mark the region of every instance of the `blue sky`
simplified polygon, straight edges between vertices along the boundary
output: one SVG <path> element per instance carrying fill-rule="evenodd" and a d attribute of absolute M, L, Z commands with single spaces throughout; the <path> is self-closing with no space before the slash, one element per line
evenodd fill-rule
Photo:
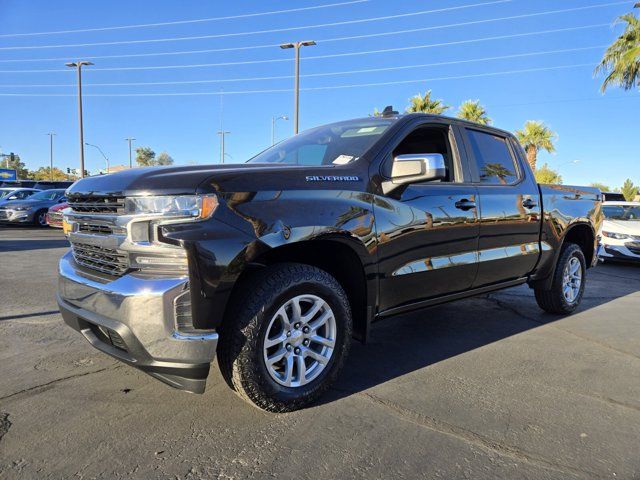
<path fill-rule="evenodd" d="M 315 39 L 319 45 L 302 49 L 300 128 L 364 115 L 388 105 L 404 110 L 411 96 L 429 89 L 454 110 L 465 99 L 480 99 L 497 126 L 515 131 L 528 119 L 543 120 L 559 135 L 556 155 L 541 154 L 539 160 L 560 171 L 566 183 L 583 184 L 598 181 L 617 187 L 628 177 L 640 184 L 640 161 L 638 152 L 640 92 L 610 89 L 604 97 L 599 91 L 600 79 L 593 79 L 593 68 L 620 28 L 610 26 L 617 16 L 632 10 L 633 1 L 581 0 L 425 0 L 367 1 L 331 0 L 215 2 L 190 1 L 155 1 L 0 0 L 0 107 L 0 148 L 18 153 L 30 169 L 49 164 L 48 132 L 55 131 L 55 164 L 64 169 L 78 164 L 77 108 L 74 71 L 63 66 L 66 61 L 96 57 L 84 73 L 85 141 L 99 145 L 115 165 L 128 163 L 127 136 L 136 137 L 135 145 L 168 152 L 179 163 L 218 163 L 221 111 L 225 130 L 231 131 L 225 146 L 234 162 L 242 162 L 270 144 L 271 116 L 293 114 L 293 52 L 275 47 L 282 42 Z M 35 35 L 13 35 L 228 17 L 236 18 L 158 26 Z M 86 147 L 87 169 L 96 170 L 104 164 L 98 151 Z M 277 123 L 278 139 L 292 134 L 292 120 Z M 266 15 L 246 16 L 255 13 L 329 5 L 333 6 Z M 209 82 L 153 85 L 149 82 Z M 168 53 L 226 49 L 212 52 L 172 54 Z M 211 38 L 174 40 L 199 35 Z M 109 96 L 111 95 L 159 94 L 152 96 Z M 355 22 L 380 17 L 392 18 Z"/>

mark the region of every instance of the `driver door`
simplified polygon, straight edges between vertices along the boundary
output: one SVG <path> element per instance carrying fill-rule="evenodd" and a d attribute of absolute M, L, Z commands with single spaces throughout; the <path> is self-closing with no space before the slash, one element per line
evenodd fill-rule
<path fill-rule="evenodd" d="M 456 126 L 438 124 L 426 124 L 417 127 L 400 140 L 390 153 L 382 173 L 384 177 L 390 171 L 388 167 L 396 156 L 404 154 L 442 154 L 447 168 L 446 179 L 403 185 L 388 194 L 376 197 L 374 207 L 378 236 L 378 248 L 380 291 L 379 306 L 382 311 L 469 289 L 474 281 L 478 270 L 477 257 L 479 230 L 478 200 L 476 186 L 464 182 L 471 176 L 462 162 L 458 148 L 459 134 Z"/>

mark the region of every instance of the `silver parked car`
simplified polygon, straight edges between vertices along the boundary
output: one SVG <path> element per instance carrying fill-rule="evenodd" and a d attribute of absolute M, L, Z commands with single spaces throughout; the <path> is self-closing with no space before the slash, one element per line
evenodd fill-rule
<path fill-rule="evenodd" d="M 40 191 L 39 189 L 31 188 L 7 187 L 2 187 L 0 190 L 0 206 L 7 202 L 17 200 L 23 200 Z"/>
<path fill-rule="evenodd" d="M 0 205 L 0 223 L 25 224 L 33 224 L 41 226 L 46 226 L 46 215 L 49 208 L 54 205 L 66 201 L 64 189 L 53 189 L 37 192 L 23 200 L 12 200 Z"/>

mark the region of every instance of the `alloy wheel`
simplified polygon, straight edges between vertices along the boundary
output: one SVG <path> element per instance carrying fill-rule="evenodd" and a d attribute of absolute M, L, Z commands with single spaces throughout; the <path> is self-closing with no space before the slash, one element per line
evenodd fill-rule
<path fill-rule="evenodd" d="M 308 294 L 297 296 L 286 301 L 277 311 L 269 322 L 263 344 L 263 356 L 267 370 L 272 379 L 281 385 L 288 387 L 301 387 L 316 379 L 329 363 L 335 348 L 337 330 L 335 316 L 328 302 L 315 295 Z"/>

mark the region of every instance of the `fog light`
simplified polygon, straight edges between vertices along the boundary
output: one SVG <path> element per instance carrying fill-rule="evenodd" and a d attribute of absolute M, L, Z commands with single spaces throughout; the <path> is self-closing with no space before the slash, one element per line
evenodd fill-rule
<path fill-rule="evenodd" d="M 156 257 L 140 256 L 136 256 L 136 262 L 141 265 L 168 266 L 182 266 L 187 267 L 188 262 L 186 257 Z"/>

